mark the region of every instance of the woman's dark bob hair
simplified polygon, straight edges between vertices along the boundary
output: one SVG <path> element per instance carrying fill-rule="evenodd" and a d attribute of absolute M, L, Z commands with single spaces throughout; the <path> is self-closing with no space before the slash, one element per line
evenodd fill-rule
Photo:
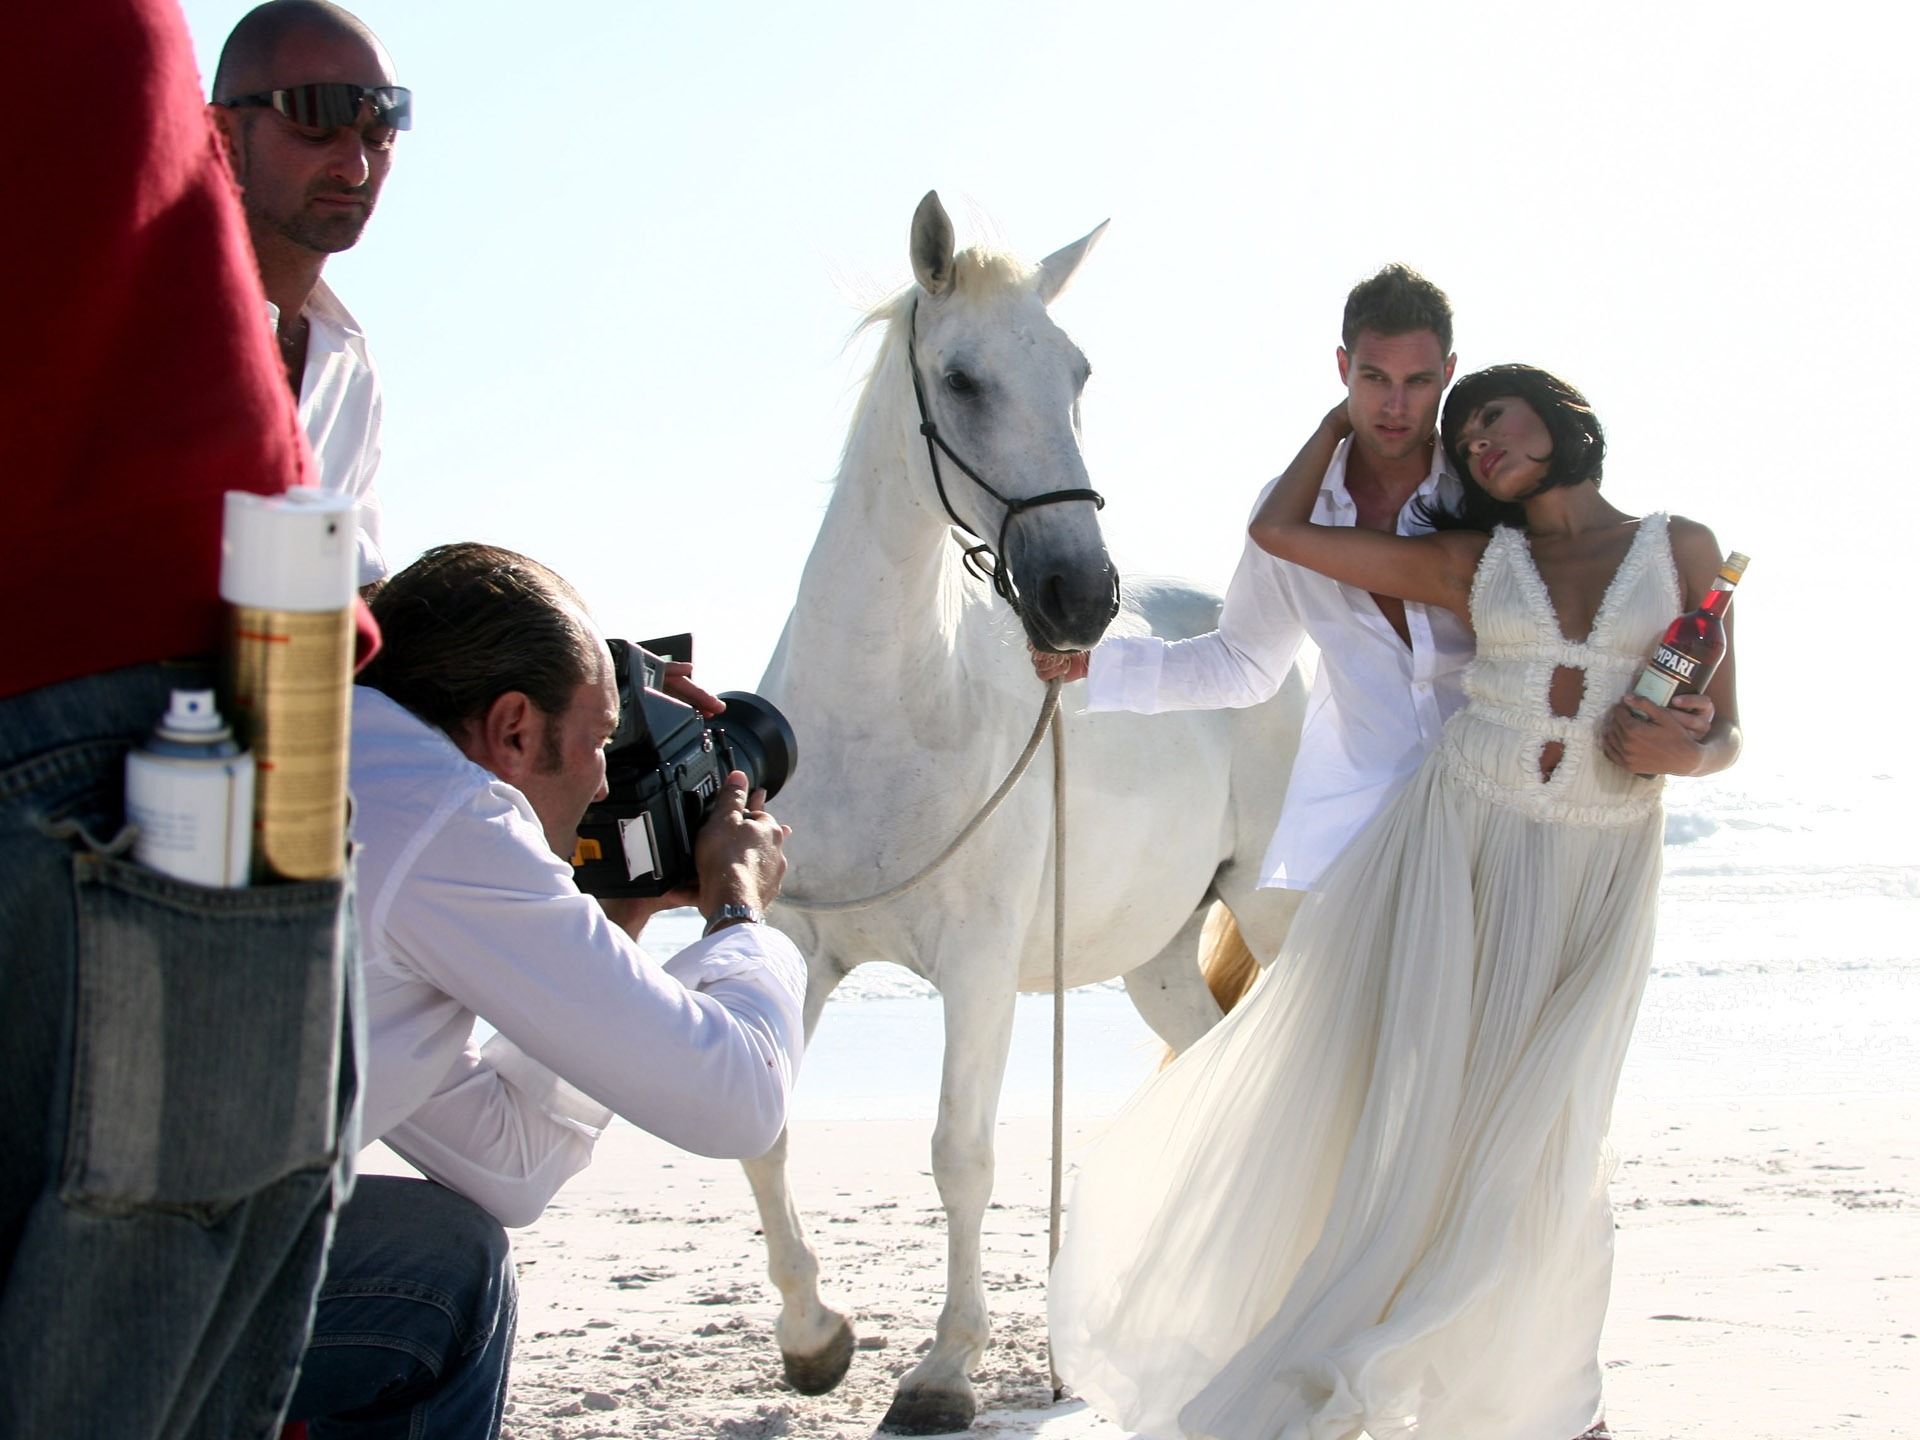
<path fill-rule="evenodd" d="M 1540 417 L 1552 440 L 1547 473 L 1533 494 L 1559 486 L 1600 481 L 1606 448 L 1603 430 L 1586 398 L 1574 386 L 1546 371 L 1524 364 L 1502 364 L 1464 376 L 1448 394 L 1442 417 L 1441 440 L 1448 459 L 1464 490 L 1460 506 L 1446 510 L 1421 504 L 1424 516 L 1437 529 L 1470 529 L 1489 531 L 1496 525 L 1522 526 L 1525 514 L 1520 504 L 1495 500 L 1474 480 L 1469 457 L 1459 449 L 1460 435 L 1470 417 L 1488 403 L 1505 398 L 1519 398 Z"/>

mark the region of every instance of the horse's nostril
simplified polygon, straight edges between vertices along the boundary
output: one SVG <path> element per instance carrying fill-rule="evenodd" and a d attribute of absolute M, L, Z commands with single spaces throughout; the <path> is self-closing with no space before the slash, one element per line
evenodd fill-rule
<path fill-rule="evenodd" d="M 1062 575 L 1058 571 L 1046 576 L 1042 586 L 1044 603 L 1049 614 L 1059 616 L 1063 614 L 1065 597 L 1063 593 L 1065 587 Z"/>
<path fill-rule="evenodd" d="M 1083 611 L 1090 596 L 1082 578 L 1070 572 L 1057 572 L 1047 575 L 1042 587 L 1047 612 L 1058 619 L 1071 619 Z"/>
<path fill-rule="evenodd" d="M 1034 620 L 1070 648 L 1084 648 L 1099 636 L 1119 611 L 1118 576 L 1110 563 L 1091 570 L 1068 568 L 1052 570 L 1039 579 L 1029 597 Z"/>

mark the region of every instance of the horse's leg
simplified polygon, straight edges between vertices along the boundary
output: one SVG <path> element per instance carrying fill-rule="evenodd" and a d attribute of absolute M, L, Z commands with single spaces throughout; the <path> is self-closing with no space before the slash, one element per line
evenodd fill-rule
<path fill-rule="evenodd" d="M 823 1304 L 818 1291 L 819 1261 L 806 1236 L 790 1187 L 787 1167 L 788 1131 L 785 1127 L 772 1148 L 759 1158 L 742 1162 L 759 1211 L 768 1250 L 769 1276 L 781 1294 L 782 1306 L 774 1328 L 788 1384 L 803 1395 L 823 1394 L 838 1385 L 848 1370 L 854 1350 L 854 1335 L 847 1317 Z M 810 1040 L 825 1003 L 843 975 L 835 966 L 811 963 L 803 1016 L 806 1033 Z"/>
<path fill-rule="evenodd" d="M 1181 1053 L 1218 1021 L 1223 1013 L 1211 994 L 1198 962 L 1198 944 L 1211 902 L 1204 902 L 1157 956 L 1124 974 L 1125 989 L 1140 1015 L 1174 1053 Z"/>
<path fill-rule="evenodd" d="M 948 1234 L 947 1296 L 928 1356 L 902 1378 L 881 1429 L 897 1434 L 926 1435 L 967 1430 L 975 1416 L 976 1402 L 969 1375 L 984 1352 L 990 1330 L 981 1267 L 981 1227 L 994 1180 L 993 1129 L 1009 1049 L 1017 979 L 1011 967 L 964 966 L 950 963 L 943 977 L 945 1045 L 939 1115 L 932 1143 L 933 1171 L 946 1214 Z M 955 983 L 956 972 L 969 983 Z"/>

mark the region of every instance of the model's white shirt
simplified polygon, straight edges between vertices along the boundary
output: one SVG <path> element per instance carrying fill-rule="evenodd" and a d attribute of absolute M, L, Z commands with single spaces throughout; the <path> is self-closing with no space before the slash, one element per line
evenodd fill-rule
<path fill-rule="evenodd" d="M 1248 706 L 1276 693 L 1306 637 L 1321 651 L 1299 748 L 1276 831 L 1262 865 L 1261 885 L 1306 889 L 1410 777 L 1439 739 L 1443 721 L 1462 705 L 1461 675 L 1474 650 L 1470 630 L 1448 610 L 1412 603 L 1405 606 L 1411 644 L 1402 641 L 1368 593 L 1272 557 L 1249 539 L 1226 596 L 1217 631 L 1173 643 L 1151 636 L 1109 637 L 1091 653 L 1087 708 L 1141 712 Z M 1345 485 L 1350 438 L 1340 444 L 1323 480 L 1312 517 L 1317 524 L 1353 525 L 1358 513 Z M 1460 493 L 1437 444 L 1430 472 L 1397 518 L 1399 534 L 1421 533 L 1415 504 L 1435 496 L 1449 503 Z"/>
<path fill-rule="evenodd" d="M 317 283 L 304 311 L 310 323 L 307 353 L 298 405 L 298 418 L 316 459 L 320 488 L 351 496 L 357 505 L 359 574 L 357 583 L 363 587 L 390 573 L 381 545 L 381 509 L 373 486 L 380 459 L 382 404 L 379 378 L 362 328 L 323 279 Z M 268 302 L 270 321 L 278 329 L 279 308 Z"/>
<path fill-rule="evenodd" d="M 683 1148 L 711 1156 L 752 1157 L 777 1140 L 803 1045 L 804 962 L 788 937 L 762 924 L 735 924 L 689 946 L 663 965 L 652 959 L 576 887 L 570 867 L 551 852 L 534 811 L 518 790 L 467 759 L 446 736 L 376 690 L 355 687 L 351 760 L 357 893 L 368 1027 L 363 1136 L 382 1140 L 429 1176 L 476 1201 L 508 1226 L 530 1223 L 567 1179 L 588 1164 L 594 1139 L 615 1113 Z M 481 1046 L 473 1040 L 476 1016 L 499 1032 Z"/>

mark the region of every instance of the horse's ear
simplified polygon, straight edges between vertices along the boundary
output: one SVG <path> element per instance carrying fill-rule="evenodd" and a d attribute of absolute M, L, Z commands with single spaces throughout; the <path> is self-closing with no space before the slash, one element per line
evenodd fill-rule
<path fill-rule="evenodd" d="M 923 289 L 931 296 L 941 295 L 952 287 L 954 279 L 955 236 L 952 224 L 935 191 L 930 190 L 917 206 L 910 233 L 910 255 L 915 277 Z"/>
<path fill-rule="evenodd" d="M 1040 263 L 1037 290 L 1043 304 L 1050 305 L 1066 288 L 1074 273 L 1101 236 L 1111 221 L 1104 221 L 1089 234 L 1051 254 Z"/>

